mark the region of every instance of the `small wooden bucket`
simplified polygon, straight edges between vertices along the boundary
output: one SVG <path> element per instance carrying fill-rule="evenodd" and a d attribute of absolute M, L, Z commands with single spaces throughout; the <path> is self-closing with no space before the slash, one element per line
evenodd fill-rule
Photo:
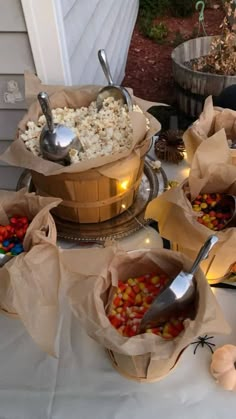
<path fill-rule="evenodd" d="M 175 369 L 181 356 L 183 352 L 186 348 L 184 348 L 179 354 L 175 360 L 170 364 L 168 372 L 163 372 L 156 366 L 155 361 L 152 365 L 151 358 L 151 354 L 147 354 L 134 356 L 125 355 L 106 349 L 113 367 L 118 372 L 123 376 L 128 379 L 136 381 L 142 383 L 149 383 L 159 381 L 167 376 L 171 372 Z"/>
<path fill-rule="evenodd" d="M 143 176 L 144 160 L 145 156 L 150 144 L 150 140 L 147 140 L 141 151 L 141 157 L 139 166 L 136 170 L 129 174 L 127 182 L 122 182 L 116 179 L 105 176 L 101 174 L 95 169 L 88 170 L 84 172 L 74 173 L 62 173 L 58 175 L 46 176 L 40 173 L 32 171 L 32 180 L 38 194 L 45 196 L 54 196 L 62 199 L 64 201 L 57 207 L 52 210 L 53 214 L 63 219 L 74 222 L 85 223 L 98 223 L 112 218 L 120 214 L 129 208 L 133 203 L 138 191 Z M 129 165 L 129 161 L 127 157 L 127 165 Z"/>

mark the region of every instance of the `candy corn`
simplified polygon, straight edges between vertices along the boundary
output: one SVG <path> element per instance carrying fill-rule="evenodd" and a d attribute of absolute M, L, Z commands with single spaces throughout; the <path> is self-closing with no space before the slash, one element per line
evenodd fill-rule
<path fill-rule="evenodd" d="M 160 292 L 169 279 L 165 273 L 158 274 L 154 272 L 149 274 L 134 278 L 129 278 L 127 282 L 119 281 L 117 291 L 114 295 L 112 303 L 108 317 L 111 323 L 122 336 L 131 337 L 139 333 L 139 326 L 142 318 L 152 303 L 154 299 Z M 152 328 L 146 330 L 146 333 L 153 333 L 160 336 L 165 339 L 174 339 L 184 329 L 183 322 L 183 318 L 172 318 L 160 327 Z"/>

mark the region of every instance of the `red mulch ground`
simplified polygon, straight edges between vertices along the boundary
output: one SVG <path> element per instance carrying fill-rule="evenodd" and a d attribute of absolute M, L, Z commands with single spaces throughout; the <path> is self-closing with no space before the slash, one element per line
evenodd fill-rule
<path fill-rule="evenodd" d="M 198 13 L 194 13 L 190 18 L 180 18 L 166 17 L 155 19 L 155 22 L 163 22 L 168 26 L 169 34 L 164 44 L 159 44 L 141 35 L 136 24 L 133 34 L 128 55 L 126 70 L 126 75 L 122 84 L 125 86 L 133 88 L 135 95 L 144 99 L 152 101 L 164 102 L 169 104 L 173 104 L 175 99 L 174 97 L 172 71 L 171 53 L 174 48 L 173 41 L 176 36 L 176 31 L 180 31 L 182 37 L 187 38 L 193 34 L 193 30 L 196 31 L 195 37 L 198 31 Z M 207 8 L 204 13 L 205 19 L 205 28 L 208 35 L 214 35 L 220 33 L 220 25 L 223 19 L 224 14 L 221 8 L 217 9 Z M 213 2 L 217 5 L 217 0 Z M 201 31 L 200 36 L 204 36 Z"/>

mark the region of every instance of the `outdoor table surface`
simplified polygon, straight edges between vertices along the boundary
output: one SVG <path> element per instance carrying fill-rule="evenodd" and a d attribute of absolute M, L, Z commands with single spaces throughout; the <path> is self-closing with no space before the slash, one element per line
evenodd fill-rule
<path fill-rule="evenodd" d="M 159 382 L 151 383 L 138 383 L 122 377 L 112 366 L 104 348 L 91 339 L 80 327 L 78 320 L 73 316 L 69 308 L 65 306 L 61 328 L 58 340 L 58 357 L 54 358 L 42 352 L 31 339 L 20 320 L 12 319 L 0 314 L 0 328 L 1 332 L 0 349 L 0 419 L 9 419 L 128 419 L 132 418 L 139 419 L 147 418 L 152 419 L 224 419 L 235 419 L 236 393 L 224 391 L 214 380 L 209 371 L 211 359 L 211 352 L 207 346 L 198 347 L 195 356 L 193 352 L 196 345 L 190 345 L 184 352 L 177 366 L 169 375 Z M 236 312 L 236 290 L 214 289 L 214 293 L 223 310 L 226 317 L 232 328 L 232 334 L 215 336 L 209 341 L 217 347 L 227 343 L 236 344 L 236 328 L 235 324 Z"/>
<path fill-rule="evenodd" d="M 54 358 L 42 352 L 31 339 L 20 320 L 10 318 L 2 314 L 0 316 L 0 419 L 144 419 L 173 419 L 236 419 L 236 394 L 222 389 L 215 381 L 209 371 L 212 353 L 207 346 L 199 346 L 194 354 L 195 344 L 188 347 L 184 352 L 176 368 L 163 380 L 153 383 L 139 383 L 126 379 L 114 370 L 103 347 L 90 338 L 81 328 L 79 322 L 73 315 L 66 303 L 62 310 L 62 317 L 57 342 L 57 357 Z M 209 341 L 218 347 L 228 343 L 236 345 L 236 290 L 213 288 L 214 293 L 232 329 L 231 335 L 214 335 Z M 178 166 L 163 165 L 169 178 L 181 181 L 185 179 L 188 173 L 188 166 L 185 161 Z"/>

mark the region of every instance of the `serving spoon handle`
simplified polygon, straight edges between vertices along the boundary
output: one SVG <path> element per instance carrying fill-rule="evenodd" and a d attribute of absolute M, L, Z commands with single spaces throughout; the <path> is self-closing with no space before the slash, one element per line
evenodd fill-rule
<path fill-rule="evenodd" d="M 201 261 L 207 258 L 209 253 L 211 249 L 215 244 L 218 240 L 218 237 L 215 235 L 210 235 L 200 250 L 189 272 L 189 274 L 194 275 Z"/>
<path fill-rule="evenodd" d="M 55 128 L 54 125 L 53 119 L 52 112 L 48 95 L 46 92 L 40 92 L 38 95 L 38 100 L 40 104 L 42 111 L 46 119 L 47 124 L 49 132 L 52 133 L 53 133 Z"/>
<path fill-rule="evenodd" d="M 106 53 L 104 49 L 100 49 L 98 52 L 98 58 L 102 68 L 105 76 L 107 80 L 109 85 L 114 85 L 113 79 L 111 75 L 110 68 L 107 57 Z"/>

